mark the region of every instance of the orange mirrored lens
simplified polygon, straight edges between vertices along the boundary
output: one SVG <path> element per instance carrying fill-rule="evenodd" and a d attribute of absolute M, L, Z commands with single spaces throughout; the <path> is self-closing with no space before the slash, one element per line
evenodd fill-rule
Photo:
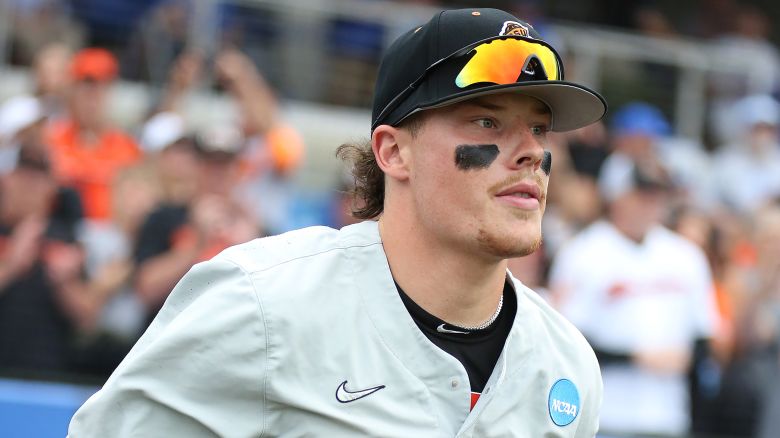
<path fill-rule="evenodd" d="M 477 83 L 511 84 L 517 81 L 525 66 L 535 57 L 544 69 L 548 80 L 560 80 L 556 55 L 551 49 L 541 44 L 515 39 L 501 39 L 491 41 L 475 47 L 476 53 L 463 68 L 456 78 L 456 85 L 461 88 Z"/>

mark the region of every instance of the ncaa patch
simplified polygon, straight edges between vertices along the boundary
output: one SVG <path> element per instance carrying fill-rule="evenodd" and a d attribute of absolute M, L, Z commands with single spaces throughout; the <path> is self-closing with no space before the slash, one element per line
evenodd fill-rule
<path fill-rule="evenodd" d="M 579 413 L 580 407 L 579 395 L 576 387 L 569 379 L 560 379 L 554 383 L 549 393 L 548 400 L 548 410 L 551 420 L 558 426 L 566 426 L 572 423 L 576 418 Z"/>

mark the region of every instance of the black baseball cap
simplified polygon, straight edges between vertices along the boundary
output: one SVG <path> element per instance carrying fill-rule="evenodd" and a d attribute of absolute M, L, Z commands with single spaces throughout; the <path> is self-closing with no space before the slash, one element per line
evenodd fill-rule
<path fill-rule="evenodd" d="M 404 33 L 387 49 L 380 65 L 374 95 L 371 132 L 380 124 L 397 125 L 410 115 L 419 111 L 444 106 L 483 95 L 507 92 L 518 92 L 535 98 L 546 104 L 552 110 L 552 131 L 566 131 L 586 126 L 601 119 L 608 109 L 605 99 L 597 93 L 584 86 L 563 80 L 563 67 L 557 52 L 545 41 L 531 25 L 501 10 L 487 8 L 447 10 L 437 13 L 428 23 Z M 508 63 L 492 60 L 489 54 L 503 51 L 509 45 L 528 47 Z M 470 80 L 462 80 L 467 68 L 475 69 L 473 63 L 480 63 L 481 75 L 471 75 Z M 487 80 L 494 73 L 500 73 L 504 79 L 500 81 Z M 498 72 L 510 65 L 510 71 Z"/>

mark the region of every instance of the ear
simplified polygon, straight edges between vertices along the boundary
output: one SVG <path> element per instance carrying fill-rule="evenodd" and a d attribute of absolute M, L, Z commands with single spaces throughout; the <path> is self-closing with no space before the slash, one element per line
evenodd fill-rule
<path fill-rule="evenodd" d="M 409 179 L 409 164 L 410 156 L 408 149 L 410 134 L 404 130 L 387 125 L 381 125 L 374 129 L 372 136 L 372 149 L 378 165 L 387 176 L 400 181 Z"/>

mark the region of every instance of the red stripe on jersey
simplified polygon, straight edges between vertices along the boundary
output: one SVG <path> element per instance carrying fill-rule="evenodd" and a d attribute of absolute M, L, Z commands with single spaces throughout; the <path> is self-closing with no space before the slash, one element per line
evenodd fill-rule
<path fill-rule="evenodd" d="M 471 395 L 471 399 L 470 410 L 474 410 L 473 409 L 477 402 L 480 397 L 481 393 L 472 392 Z"/>

